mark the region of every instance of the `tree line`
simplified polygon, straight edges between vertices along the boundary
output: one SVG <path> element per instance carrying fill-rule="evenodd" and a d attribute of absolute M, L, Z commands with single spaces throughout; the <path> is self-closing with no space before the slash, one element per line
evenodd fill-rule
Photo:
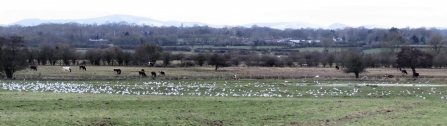
<path fill-rule="evenodd" d="M 2 74 L 6 74 L 7 78 L 13 78 L 12 74 L 16 71 L 27 68 L 28 65 L 119 65 L 124 66 L 134 65 L 138 66 L 147 65 L 162 67 L 214 66 L 216 71 L 219 67 L 232 66 L 244 66 L 251 67 L 255 66 L 270 67 L 332 67 L 336 65 L 344 67 L 345 72 L 358 74 L 368 67 L 410 67 L 415 75 L 415 68 L 445 68 L 447 64 L 447 52 L 444 47 L 446 41 L 445 30 L 420 28 L 414 29 L 407 28 L 401 29 L 394 28 L 386 29 L 347 28 L 334 30 L 316 29 L 290 29 L 280 30 L 254 26 L 250 28 L 237 27 L 231 28 L 212 28 L 204 26 L 186 27 L 161 27 L 130 25 L 125 23 L 114 23 L 102 25 L 88 25 L 72 23 L 67 24 L 44 24 L 36 26 L 26 27 L 16 26 L 0 27 L 3 37 L 0 37 L 0 62 Z M 177 36 L 175 41 L 179 45 L 179 39 L 183 39 L 194 44 L 212 42 L 237 43 L 234 39 L 241 42 L 246 40 L 254 42 L 253 48 L 249 50 L 225 50 L 221 52 L 210 50 L 200 50 L 193 54 L 185 53 L 175 53 L 164 50 L 163 44 L 168 39 L 156 39 L 158 35 L 165 36 Z M 288 36 L 311 39 L 320 37 L 321 42 L 317 44 L 324 48 L 324 52 L 312 51 L 298 52 L 300 51 L 291 52 L 285 55 L 274 55 L 267 53 L 260 54 L 255 47 L 265 45 L 267 40 L 284 37 Z M 129 51 L 126 46 L 112 45 L 88 48 L 82 53 L 78 48 L 84 47 L 81 43 L 95 47 L 95 43 L 86 44 L 84 39 L 93 38 L 99 39 L 106 35 L 113 42 L 123 42 L 134 46 Z M 382 48 L 380 53 L 365 54 L 361 51 L 367 46 L 376 46 Z M 371 43 L 363 46 L 347 46 L 343 48 L 335 48 L 337 43 Z M 174 49 L 189 50 L 181 47 L 168 47 Z M 94 36 L 90 36 L 95 33 L 101 33 Z M 179 63 L 172 63 L 172 61 L 179 61 Z M 151 30 L 141 30 L 146 28 Z M 124 32 L 114 32 L 120 30 Z M 130 37 L 134 35 L 139 37 Z"/>
<path fill-rule="evenodd" d="M 134 49 L 140 44 L 151 42 L 161 46 L 181 46 L 185 45 L 189 46 L 202 45 L 227 46 L 234 46 L 251 45 L 255 46 L 278 45 L 292 47 L 325 46 L 324 44 L 314 43 L 308 43 L 297 45 L 292 45 L 285 43 L 278 43 L 278 41 L 287 38 L 301 40 L 320 40 L 325 39 L 336 40 L 331 46 L 346 47 L 356 47 L 377 48 L 385 45 L 380 42 L 393 38 L 393 33 L 398 33 L 400 37 L 396 42 L 403 42 L 398 44 L 425 45 L 430 45 L 429 39 L 433 34 L 447 35 L 447 30 L 431 28 L 396 28 L 386 29 L 376 28 L 370 29 L 363 27 L 347 27 L 339 29 L 316 29 L 312 28 L 290 29 L 275 29 L 267 27 L 261 27 L 254 25 L 251 27 L 232 27 L 216 28 L 205 26 L 181 27 L 165 26 L 138 25 L 125 22 L 117 22 L 119 23 L 93 24 L 65 23 L 64 24 L 48 23 L 35 26 L 22 26 L 18 25 L 6 26 L 0 26 L 0 36 L 23 36 L 27 46 L 36 47 L 46 43 L 62 43 L 71 45 L 80 48 L 107 48 L 110 43 L 123 49 Z"/>
<path fill-rule="evenodd" d="M 445 54 L 434 56 L 417 48 L 407 47 L 402 47 L 399 53 L 394 56 L 385 56 L 381 53 L 363 54 L 360 48 L 331 49 L 329 53 L 315 51 L 293 52 L 287 56 L 263 55 L 254 51 L 247 53 L 242 53 L 238 50 L 234 50 L 224 53 L 205 52 L 192 54 L 176 53 L 165 51 L 159 46 L 153 43 L 140 44 L 135 50 L 123 50 L 117 46 L 101 49 L 88 49 L 83 52 L 67 44 L 41 44 L 38 48 L 26 47 L 22 37 L 16 36 L 0 37 L 1 55 L 0 65 L 2 66 L 0 70 L 6 74 L 7 78 L 13 78 L 12 74 L 16 71 L 24 69 L 31 65 L 89 65 L 98 66 L 102 65 L 117 66 L 141 66 L 164 67 L 173 67 L 214 66 L 216 71 L 219 67 L 235 66 L 258 67 L 333 67 L 336 65 L 345 68 L 345 72 L 350 73 L 356 73 L 356 76 L 366 68 L 389 67 L 405 67 L 412 68 L 414 72 L 414 68 L 445 68 L 447 65 L 447 58 Z"/>

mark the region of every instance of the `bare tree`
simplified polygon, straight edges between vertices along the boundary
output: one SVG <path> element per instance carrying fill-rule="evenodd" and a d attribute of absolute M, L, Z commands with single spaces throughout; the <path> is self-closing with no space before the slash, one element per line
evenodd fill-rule
<path fill-rule="evenodd" d="M 101 51 L 103 52 L 101 56 L 103 57 L 100 59 L 104 59 L 102 61 L 106 63 L 102 63 L 105 65 L 107 62 L 107 65 L 113 65 L 113 63 L 116 58 L 117 53 L 116 55 L 115 50 L 113 47 L 108 47 L 110 48 L 104 49 Z"/>
<path fill-rule="evenodd" d="M 76 53 L 76 49 L 71 47 L 67 44 L 57 44 L 55 47 L 56 50 L 55 50 L 58 57 L 58 60 L 62 60 L 62 63 L 65 65 L 70 65 L 70 60 L 74 58 L 72 57 L 75 57 Z"/>
<path fill-rule="evenodd" d="M 135 49 L 134 58 L 136 58 L 136 62 L 137 61 L 141 63 L 145 63 L 150 62 L 152 63 L 149 65 L 153 66 L 160 57 L 163 50 L 160 46 L 153 44 L 143 44 L 141 45 L 140 45 Z"/>
<path fill-rule="evenodd" d="M 401 34 L 397 32 L 390 32 L 383 37 L 381 41 L 381 46 L 382 46 L 384 50 L 381 52 L 383 52 L 388 55 L 396 54 L 400 46 L 404 44 L 405 42 L 405 40 Z"/>
<path fill-rule="evenodd" d="M 441 34 L 437 33 L 438 34 L 432 34 L 432 36 L 430 36 L 429 42 L 433 49 L 436 53 L 437 54 L 439 54 L 441 49 L 442 49 L 443 44 L 447 41 L 446 40 Z"/>
<path fill-rule="evenodd" d="M 433 65 L 437 68 L 442 68 L 447 66 L 447 55 L 443 53 L 436 55 L 433 60 Z"/>
<path fill-rule="evenodd" d="M 329 52 L 329 48 L 332 47 L 333 43 L 334 45 L 334 42 L 332 38 L 322 38 L 320 41 L 319 45 L 320 43 L 320 47 L 321 45 L 324 49 L 324 52 L 327 53 Z"/>
<path fill-rule="evenodd" d="M 38 56 L 37 57 L 38 51 L 38 49 L 34 48 L 30 48 L 27 53 L 27 57 L 28 63 L 33 65 L 36 64 L 35 61 L 36 60 Z"/>
<path fill-rule="evenodd" d="M 84 59 L 90 60 L 88 61 L 92 64 L 90 65 L 100 65 L 101 60 L 102 50 L 98 49 L 91 49 L 87 50 L 84 56 Z"/>
<path fill-rule="evenodd" d="M 27 53 L 26 55 L 27 50 L 24 46 L 24 41 L 23 37 L 17 36 L 12 36 L 8 37 L 0 37 L 0 71 L 4 71 L 8 79 L 12 79 L 13 77 L 14 72 L 27 68 L 29 64 L 27 62 Z"/>
<path fill-rule="evenodd" d="M 132 53 L 128 51 L 123 51 L 123 64 L 127 66 L 127 64 L 128 66 L 132 58 Z"/>
<path fill-rule="evenodd" d="M 123 50 L 119 47 L 115 46 L 110 48 L 109 49 L 115 54 L 114 59 L 118 64 L 119 65 L 123 65 L 124 63 L 124 58 L 125 58 Z"/>
<path fill-rule="evenodd" d="M 419 76 L 416 73 L 415 67 L 431 67 L 433 64 L 433 56 L 418 49 L 410 47 L 402 47 L 400 53 L 399 51 L 397 59 L 396 61 L 399 67 L 408 67 L 412 69 L 413 75 L 415 77 Z"/>
<path fill-rule="evenodd" d="M 193 58 L 196 64 L 200 66 L 204 66 L 203 65 L 206 61 L 207 60 L 207 56 L 205 54 L 201 53 L 197 54 L 193 57 Z"/>
<path fill-rule="evenodd" d="M 358 77 L 359 79 L 359 73 L 364 72 L 366 67 L 364 62 L 363 59 L 362 54 L 357 53 L 355 52 L 351 52 L 350 54 L 349 52 L 345 58 L 345 62 L 344 62 L 346 69 L 344 69 L 344 72 L 347 73 L 354 73 L 357 79 Z"/>
<path fill-rule="evenodd" d="M 51 53 L 52 51 L 50 46 L 48 45 L 40 45 L 37 55 L 37 60 L 38 64 L 42 65 L 46 65 L 48 58 L 49 60 L 49 55 L 53 55 L 55 53 Z"/>
<path fill-rule="evenodd" d="M 215 66 L 215 70 L 216 72 L 219 67 L 223 67 L 228 66 L 227 60 L 225 56 L 215 53 L 212 55 L 211 55 L 208 61 L 209 66 L 210 65 L 214 65 Z"/>
<path fill-rule="evenodd" d="M 331 54 L 326 55 L 324 61 L 325 59 L 325 63 L 326 61 L 329 66 L 330 67 L 332 67 L 334 62 L 335 62 L 335 55 L 333 53 L 329 53 Z"/>
<path fill-rule="evenodd" d="M 171 52 L 165 52 L 161 53 L 161 58 L 163 61 L 163 65 L 166 67 L 170 64 L 173 59 L 173 56 Z"/>
<path fill-rule="evenodd" d="M 270 55 L 262 55 L 261 58 L 262 62 L 262 66 L 271 67 L 272 67 L 276 66 L 279 61 L 278 57 Z"/>

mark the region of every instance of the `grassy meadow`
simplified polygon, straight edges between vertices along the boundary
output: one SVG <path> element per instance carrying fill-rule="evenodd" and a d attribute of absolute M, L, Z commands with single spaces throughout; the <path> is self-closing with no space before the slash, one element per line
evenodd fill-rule
<path fill-rule="evenodd" d="M 63 72 L 61 66 L 38 66 L 38 71 L 24 70 L 15 73 L 16 80 L 0 80 L 0 125 L 82 125 L 99 126 L 122 125 L 254 125 L 283 125 L 287 126 L 304 125 L 440 125 L 447 125 L 445 119 L 447 103 L 447 87 L 444 69 L 417 69 L 422 77 L 414 80 L 408 75 L 403 75 L 394 68 L 380 68 L 368 69 L 360 75 L 367 78 L 355 79 L 353 74 L 346 74 L 334 68 L 310 68 L 306 67 L 286 68 L 244 67 L 224 67 L 215 72 L 213 67 L 168 68 L 152 67 L 115 67 L 120 68 L 123 72 L 120 76 L 113 72 L 113 66 L 86 66 L 88 71 L 81 71 L 76 66 L 72 66 L 72 72 Z M 167 76 L 149 77 L 139 77 L 137 71 L 143 69 L 147 71 L 165 71 Z M 385 74 L 393 74 L 397 78 L 381 78 Z M 236 74 L 238 79 L 231 78 Z"/>
<path fill-rule="evenodd" d="M 72 72 L 66 72 L 62 71 L 62 66 L 38 66 L 38 71 L 34 71 L 27 69 L 15 72 L 14 77 L 21 80 L 91 80 L 159 80 L 232 80 L 234 75 L 237 75 L 237 79 L 244 80 L 275 79 L 301 79 L 324 80 L 328 80 L 377 81 L 390 81 L 405 82 L 414 80 L 410 75 L 405 75 L 396 69 L 394 68 L 368 68 L 365 72 L 360 74 L 360 79 L 355 79 L 352 73 L 348 74 L 334 68 L 326 67 L 243 67 L 223 67 L 215 71 L 213 66 L 195 67 L 167 67 L 123 66 L 86 66 L 87 70 L 85 71 L 79 69 L 78 66 L 71 66 Z M 416 80 L 423 82 L 427 81 L 436 82 L 447 82 L 447 69 L 416 69 L 421 76 Z M 158 75 L 156 78 L 150 76 L 151 71 L 155 72 L 163 71 L 167 74 L 163 76 Z M 137 73 L 142 69 L 146 70 L 147 77 L 142 77 Z M 117 68 L 122 69 L 122 73 L 118 75 L 112 69 Z M 384 74 L 390 74 L 395 76 L 395 78 L 384 78 Z M 408 68 L 407 71 L 411 71 Z"/>
<path fill-rule="evenodd" d="M 0 105 L 0 125 L 90 125 L 94 126 L 111 125 L 396 125 L 446 125 L 445 117 L 447 104 L 443 101 L 437 100 L 425 100 L 407 97 L 399 98 L 323 98 L 319 99 L 309 98 L 264 98 L 210 97 L 168 96 L 151 96 L 92 94 L 66 94 L 1 92 L 0 97 L 2 101 Z"/>

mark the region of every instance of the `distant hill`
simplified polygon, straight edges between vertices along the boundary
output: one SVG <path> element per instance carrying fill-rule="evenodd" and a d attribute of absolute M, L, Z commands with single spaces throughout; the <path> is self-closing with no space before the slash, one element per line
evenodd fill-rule
<path fill-rule="evenodd" d="M 32 19 L 25 19 L 11 24 L 9 25 L 19 24 L 17 25 L 29 26 L 38 25 L 44 23 L 66 23 L 73 22 L 83 24 L 94 24 L 94 23 L 98 24 L 102 24 L 114 22 L 121 22 L 134 23 L 140 25 L 144 24 L 148 25 L 161 26 L 180 26 L 182 22 L 172 21 L 170 21 L 166 22 L 153 19 L 144 17 L 140 17 L 127 15 L 110 15 L 108 16 L 100 17 L 96 18 L 76 19 L 53 20 Z M 203 23 L 187 22 L 183 22 L 185 27 L 185 25 L 190 25 L 192 26 L 195 25 L 207 25 Z"/>
<path fill-rule="evenodd" d="M 350 27 L 349 26 L 344 24 L 339 23 L 335 23 L 330 25 L 326 28 L 331 29 L 342 29 L 346 27 Z"/>
<path fill-rule="evenodd" d="M 325 26 L 314 24 L 302 22 L 274 22 L 272 23 L 254 23 L 243 25 L 245 27 L 251 27 L 255 25 L 259 27 L 267 27 L 279 29 L 285 29 L 289 28 L 292 29 L 309 28 L 326 28 Z"/>
<path fill-rule="evenodd" d="M 33 19 L 26 19 L 15 22 L 7 25 L 12 25 L 33 26 L 38 25 L 44 23 L 66 23 L 73 22 L 83 24 L 104 24 L 110 22 L 126 22 L 131 24 L 134 23 L 140 25 L 144 24 L 148 25 L 159 26 L 175 26 L 179 27 L 183 24 L 184 27 L 201 26 L 206 26 L 220 28 L 225 27 L 230 25 L 218 24 L 209 24 L 198 22 L 192 22 L 170 21 L 162 21 L 149 18 L 145 17 L 141 17 L 128 15 L 115 14 L 117 15 L 112 15 L 94 18 L 78 19 L 65 19 L 55 20 Z M 265 23 L 252 23 L 238 26 L 251 27 L 255 25 L 259 27 L 268 27 L 278 29 L 284 29 L 291 28 L 289 29 L 311 28 L 335 29 L 342 29 L 346 27 L 358 27 L 360 26 L 355 26 L 338 23 L 336 23 L 326 26 L 315 24 L 303 22 L 269 22 Z M 383 28 L 387 29 L 392 27 L 391 26 L 375 25 L 362 25 L 363 27 L 368 28 Z M 444 27 L 436 27 L 439 29 L 447 29 Z M 0 24 L 0 26 L 8 26 L 4 25 Z"/>
<path fill-rule="evenodd" d="M 116 15 L 112 15 L 94 18 L 78 19 L 68 19 L 54 20 L 32 19 L 26 19 L 15 22 L 7 25 L 12 25 L 33 26 L 38 25 L 44 23 L 67 23 L 72 22 L 84 24 L 104 24 L 110 22 L 121 22 L 123 21 L 129 23 L 134 23 L 140 25 L 144 24 L 148 25 L 159 26 L 175 26 L 179 27 L 183 24 L 184 27 L 191 27 L 196 25 L 201 26 L 206 26 L 219 28 L 228 26 L 230 25 L 221 25 L 209 24 L 198 22 L 192 22 L 170 21 L 162 21 L 144 17 L 133 16 L 129 15 L 122 15 L 118 14 Z M 270 23 L 252 23 L 239 26 L 247 27 L 251 27 L 254 25 L 261 27 L 268 27 L 278 29 L 284 29 L 289 28 L 293 29 L 308 28 L 326 28 L 325 26 L 314 24 L 302 22 L 274 22 Z"/>

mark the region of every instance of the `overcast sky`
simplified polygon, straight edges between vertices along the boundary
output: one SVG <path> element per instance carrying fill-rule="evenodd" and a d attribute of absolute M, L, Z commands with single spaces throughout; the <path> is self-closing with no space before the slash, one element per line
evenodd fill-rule
<path fill-rule="evenodd" d="M 399 27 L 404 27 L 408 26 L 413 27 L 447 27 L 447 12 L 446 1 L 436 0 L 0 0 L 0 24 L 9 24 L 20 20 L 29 18 L 50 19 L 71 19 L 92 18 L 115 14 L 121 14 L 145 17 L 165 21 L 173 20 L 177 21 L 200 22 L 209 24 L 232 25 L 241 25 L 251 23 L 280 22 L 304 22 L 327 26 L 333 23 L 339 23 L 356 26 L 361 25 L 383 25 Z"/>

